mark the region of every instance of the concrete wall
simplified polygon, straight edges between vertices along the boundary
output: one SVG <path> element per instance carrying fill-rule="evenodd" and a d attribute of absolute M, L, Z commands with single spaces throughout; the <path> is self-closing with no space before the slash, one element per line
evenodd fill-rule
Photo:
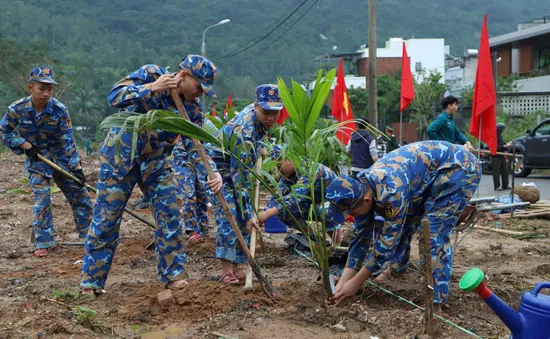
<path fill-rule="evenodd" d="M 515 81 L 515 84 L 518 85 L 518 92 L 550 92 L 550 75 L 544 76 L 525 79 Z"/>

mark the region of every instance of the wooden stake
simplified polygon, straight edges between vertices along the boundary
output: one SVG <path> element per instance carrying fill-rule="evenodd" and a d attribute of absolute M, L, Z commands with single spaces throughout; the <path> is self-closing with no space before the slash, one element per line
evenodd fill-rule
<path fill-rule="evenodd" d="M 513 231 L 501 229 L 494 228 L 476 225 L 474 225 L 473 228 L 478 229 L 485 231 L 493 232 L 498 233 L 515 236 L 519 236 L 529 234 L 524 232 Z"/>
<path fill-rule="evenodd" d="M 430 240 L 430 226 L 428 221 L 422 221 L 422 232 L 421 251 L 423 256 L 424 264 L 425 277 L 426 281 L 425 294 L 425 334 L 429 335 L 433 337 L 434 333 L 433 322 L 433 301 L 434 297 L 433 285 L 434 287 L 433 278 L 433 274 L 431 262 L 432 262 L 431 251 L 432 246 Z"/>
<path fill-rule="evenodd" d="M 246 255 L 251 268 L 261 285 L 265 293 L 274 301 L 276 297 L 280 297 L 280 294 L 271 284 L 266 278 L 262 276 L 260 268 L 254 259 L 247 245 L 234 216 L 231 212 L 221 190 L 216 194 L 221 206 L 236 236 L 238 241 Z M 207 172 L 208 176 L 212 176 L 214 172 L 213 171 L 201 143 L 198 139 L 190 138 L 198 148 L 198 152 Z M 189 117 L 179 95 L 174 88 L 171 92 L 171 96 L 181 117 L 189 121 L 190 121 Z"/>
<path fill-rule="evenodd" d="M 252 229 L 251 234 L 250 248 L 251 256 L 253 257 L 255 256 L 256 240 L 257 236 L 256 229 Z M 260 179 L 256 178 L 255 186 L 254 201 L 256 211 L 259 207 L 259 197 Z M 247 272 L 245 284 L 244 289 L 248 289 L 252 288 L 252 284 L 253 280 L 252 274 L 253 274 L 251 266 L 249 266 Z M 259 157 L 256 163 L 256 174 L 259 176 L 261 173 L 263 161 L 262 157 Z"/>

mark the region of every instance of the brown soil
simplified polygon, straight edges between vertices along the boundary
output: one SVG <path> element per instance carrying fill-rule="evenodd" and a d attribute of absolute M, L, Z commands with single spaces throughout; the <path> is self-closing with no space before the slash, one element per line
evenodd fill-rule
<path fill-rule="evenodd" d="M 215 282 L 219 275 L 219 264 L 214 258 L 215 243 L 212 235 L 203 243 L 187 244 L 188 256 L 187 271 L 193 282 L 188 288 L 174 293 L 174 302 L 164 308 L 157 303 L 157 294 L 165 287 L 157 280 L 155 252 L 144 249 L 153 238 L 153 230 L 128 216 L 123 219 L 120 241 L 106 288 L 107 294 L 94 299 L 77 295 L 81 271 L 82 248 L 59 246 L 44 258 L 32 258 L 30 239 L 33 196 L 23 193 L 0 194 L 0 319 L 0 338 L 44 337 L 49 338 L 215 338 L 214 331 L 233 338 L 368 338 L 373 335 L 382 338 L 410 338 L 423 333 L 422 311 L 366 283 L 357 298 L 340 307 L 326 306 L 324 293 L 317 269 L 305 259 L 289 254 L 281 234 L 265 236 L 265 253 L 257 246 L 257 258 L 265 274 L 283 296 L 275 303 L 268 299 L 256 281 L 252 290 L 244 290 L 242 286 L 221 285 Z M 446 318 L 484 337 L 506 337 L 509 331 L 475 294 L 461 292 L 458 287 L 458 279 L 471 267 L 480 267 L 486 272 L 488 286 L 505 301 L 517 308 L 517 295 L 530 289 L 538 282 L 550 279 L 550 240 L 545 239 L 518 240 L 498 234 L 475 230 L 467 235 L 456 251 L 450 302 L 443 314 Z M 385 288 L 419 305 L 423 304 L 423 278 L 419 269 L 417 249 L 413 246 L 411 267 L 407 274 L 381 284 Z M 57 192 L 52 198 L 55 229 L 59 242 L 77 241 L 69 208 L 62 194 Z M 0 163 L 12 165 L 0 167 L 1 188 L 8 190 L 22 187 L 24 175 L 22 158 L 4 152 L 0 157 Z M 535 230 L 539 233 L 549 233 L 550 220 L 485 220 L 488 225 L 514 230 Z M 437 338 L 468 338 L 466 334 L 435 319 Z M 77 316 L 77 306 L 97 311 L 95 319 Z M 98 164 L 92 159 L 83 162 L 87 173 L 92 173 Z M 336 332 L 332 326 L 340 323 L 346 328 L 344 333 Z M 137 188 L 132 197 L 142 196 Z M 140 211 L 149 216 L 151 211 Z"/>

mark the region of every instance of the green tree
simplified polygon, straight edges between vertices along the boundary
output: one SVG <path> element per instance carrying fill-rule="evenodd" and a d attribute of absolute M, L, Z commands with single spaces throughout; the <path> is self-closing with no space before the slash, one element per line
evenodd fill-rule
<path fill-rule="evenodd" d="M 428 73 L 424 70 L 420 75 L 423 79 L 422 83 L 415 82 L 415 97 L 410 106 L 411 113 L 409 116 L 409 121 L 414 121 L 418 123 L 418 130 L 421 134 L 421 138 L 425 140 L 425 135 L 426 129 L 433 114 L 434 108 L 434 104 L 438 102 L 448 87 L 440 82 L 442 78 L 441 74 L 437 72 L 430 72 Z"/>
<path fill-rule="evenodd" d="M 71 111 L 70 112 L 75 128 L 82 129 L 83 135 L 81 135 L 82 139 L 95 134 L 97 129 L 103 118 L 103 110 L 100 108 L 106 105 L 100 101 L 98 94 L 93 90 L 89 90 L 81 89 L 70 102 Z"/>
<path fill-rule="evenodd" d="M 356 119 L 364 118 L 368 116 L 368 93 L 366 89 L 356 88 L 352 87 L 348 88 L 348 92 L 349 98 L 352 108 L 353 114 Z"/>
<path fill-rule="evenodd" d="M 379 121 L 388 121 L 389 115 L 392 112 L 399 112 L 400 108 L 400 76 L 394 76 L 385 74 L 377 77 L 378 103 L 378 117 Z"/>

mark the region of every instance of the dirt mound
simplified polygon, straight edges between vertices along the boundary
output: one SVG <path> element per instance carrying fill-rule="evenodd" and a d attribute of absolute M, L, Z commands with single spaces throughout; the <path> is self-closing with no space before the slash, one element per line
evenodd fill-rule
<path fill-rule="evenodd" d="M 211 317 L 216 314 L 221 313 L 227 313 L 238 307 L 249 310 L 254 305 L 273 305 L 272 301 L 266 297 L 259 286 L 249 291 L 243 289 L 242 286 L 235 286 L 225 285 L 213 282 L 197 282 L 182 290 L 173 294 L 177 304 L 177 313 L 181 315 L 187 315 L 190 317 Z"/>
<path fill-rule="evenodd" d="M 204 241 L 200 242 L 186 241 L 185 244 L 186 251 L 191 254 L 194 255 L 206 257 L 215 257 L 216 249 L 215 239 L 211 237 L 205 237 Z"/>
<path fill-rule="evenodd" d="M 529 202 L 533 204 L 539 201 L 540 199 L 540 191 L 537 187 L 527 186 L 516 186 L 514 189 L 514 193 L 524 202 Z"/>
<path fill-rule="evenodd" d="M 123 265 L 131 265 L 131 267 L 136 268 L 143 267 L 149 265 L 149 262 L 155 262 L 156 259 L 154 249 L 150 250 L 146 250 L 147 245 L 153 240 L 153 238 L 149 239 L 144 237 L 140 238 L 135 238 L 127 239 L 122 241 L 117 248 L 117 252 L 114 258 L 116 264 Z"/>

